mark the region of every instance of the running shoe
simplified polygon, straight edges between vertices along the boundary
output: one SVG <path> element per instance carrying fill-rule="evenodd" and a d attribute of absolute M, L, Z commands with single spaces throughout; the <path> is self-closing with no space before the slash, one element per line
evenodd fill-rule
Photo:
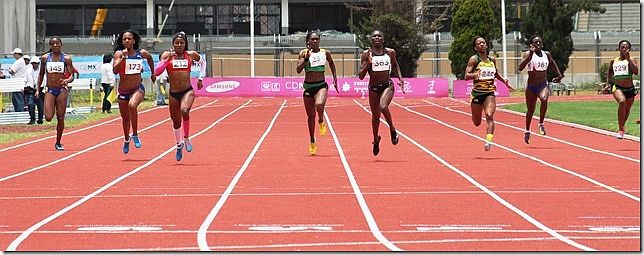
<path fill-rule="evenodd" d="M 528 131 L 527 130 L 524 134 L 524 140 L 526 144 L 529 144 L 530 137 L 531 133 Z"/>
<path fill-rule="evenodd" d="M 179 161 L 182 159 L 183 153 L 182 155 L 183 142 L 182 142 L 178 144 L 177 143 L 176 154 L 176 160 Z"/>
<path fill-rule="evenodd" d="M 379 145 L 379 143 L 381 139 L 381 138 L 378 134 L 376 141 L 372 142 L 373 146 L 373 147 L 372 151 L 374 156 L 377 156 L 378 155 L 380 150 Z"/>
<path fill-rule="evenodd" d="M 538 126 L 539 132 L 540 135 L 544 136 L 546 135 L 546 131 L 544 126 L 543 124 L 539 124 Z"/>
<path fill-rule="evenodd" d="M 125 141 L 123 147 L 123 152 L 124 154 L 128 154 L 129 150 L 129 147 L 130 141 Z"/>
<path fill-rule="evenodd" d="M 398 144 L 399 140 L 398 138 L 398 134 L 396 130 L 395 129 L 392 133 L 391 131 L 391 141 L 393 145 L 394 145 Z"/>
<path fill-rule="evenodd" d="M 489 141 L 486 141 L 485 145 L 484 143 L 484 147 L 485 151 L 489 151 L 491 149 L 492 145 Z"/>
<path fill-rule="evenodd" d="M 319 122 L 319 131 L 321 136 L 325 136 L 325 135 L 327 131 L 327 126 L 325 122 L 321 122 L 320 124 Z"/>
<path fill-rule="evenodd" d="M 63 151 L 64 149 L 63 145 L 59 143 L 55 143 L 55 150 L 59 151 Z"/>
<path fill-rule="evenodd" d="M 624 131 L 619 131 L 617 134 L 616 138 L 619 139 L 624 139 Z"/>
<path fill-rule="evenodd" d="M 185 146 L 187 152 L 191 152 L 192 150 L 193 149 L 192 144 L 189 138 L 184 138 Z"/>
<path fill-rule="evenodd" d="M 134 146 L 137 148 L 140 148 L 141 147 L 141 143 L 139 138 L 138 135 L 132 135 L 131 137 L 134 142 Z"/>
<path fill-rule="evenodd" d="M 316 155 L 317 151 L 317 147 L 315 143 L 310 143 L 308 148 L 310 155 Z"/>

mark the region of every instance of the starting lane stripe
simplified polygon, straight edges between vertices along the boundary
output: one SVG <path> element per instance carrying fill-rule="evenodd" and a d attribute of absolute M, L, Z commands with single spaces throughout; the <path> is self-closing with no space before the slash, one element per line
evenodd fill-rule
<path fill-rule="evenodd" d="M 321 247 L 348 246 L 380 245 L 380 242 L 367 241 L 362 242 L 336 242 L 314 243 L 300 243 L 280 244 L 258 245 L 248 245 L 224 246 L 210 247 L 214 250 L 228 250 L 239 249 L 243 250 L 254 249 L 281 248 Z M 534 238 L 496 238 L 474 239 L 448 239 L 426 240 L 417 240 L 395 241 L 398 244 L 431 244 L 454 243 L 483 242 L 515 242 L 538 241 L 552 241 L 557 240 L 553 237 L 538 237 Z M 124 249 L 96 250 L 90 250 L 93 251 L 187 251 L 198 250 L 199 247 L 174 247 L 172 248 L 146 248 Z M 626 236 L 604 237 L 594 237 L 581 236 L 577 237 L 570 237 L 579 240 L 614 240 L 635 239 L 639 239 L 639 236 Z"/>
<path fill-rule="evenodd" d="M 369 228 L 373 234 L 375 238 L 379 241 L 389 249 L 393 251 L 404 251 L 398 247 L 385 237 L 380 230 L 366 202 L 358 184 L 357 183 L 341 146 L 338 138 L 333 128 L 332 123 L 326 112 L 324 114 L 329 130 L 332 135 L 342 163 L 356 198 L 357 199 L 366 221 L 367 221 Z"/>
<path fill-rule="evenodd" d="M 579 124 L 562 121 L 548 118 L 544 118 L 545 121 L 561 125 L 570 127 L 577 128 L 593 132 L 609 136 L 614 137 L 615 132 L 608 131 L 592 127 Z M 525 114 L 501 108 L 497 110 L 504 112 L 517 115 L 524 116 L 525 118 Z M 640 142 L 640 137 L 629 135 L 625 135 L 625 138 L 633 141 Z M 469 103 L 453 98 L 448 98 L 451 100 L 456 101 L 463 104 L 469 105 Z M 533 116 L 534 121 L 540 118 L 537 116 Z M 508 103 L 511 104 L 518 104 L 516 103 Z"/>
<path fill-rule="evenodd" d="M 492 142 L 493 145 L 503 149 L 507 151 L 543 164 L 560 171 L 571 175 L 614 192 L 633 200 L 640 202 L 640 198 L 618 189 L 600 182 L 584 175 L 578 173 L 559 166 L 553 164 L 541 159 L 515 150 L 497 143 Z M 486 141 L 485 138 L 479 137 L 473 134 L 432 117 L 414 110 L 408 108 L 397 103 L 393 102 L 396 105 L 410 112 L 418 115 L 438 123 L 442 125 L 484 142 Z"/>
<path fill-rule="evenodd" d="M 16 251 L 17 247 L 30 235 L 39 228 L 61 216 L 67 212 L 79 206 L 85 202 L 125 179 L 157 161 L 171 152 L 176 150 L 176 146 L 172 145 L 169 149 L 142 165 L 116 179 L 81 199 L 55 213 L 32 226 L 23 232 L 8 246 L 7 251 Z M 221 117 L 213 123 L 198 133 L 191 136 L 190 139 L 193 139 L 207 131 L 225 119 L 243 108 L 253 100 L 248 100 L 247 102 L 225 115 Z"/>
<path fill-rule="evenodd" d="M 211 250 L 207 243 L 207 238 L 206 234 L 210 225 L 211 225 L 220 210 L 232 192 L 232 191 L 252 160 L 266 137 L 271 130 L 273 126 L 281 112 L 285 107 L 287 100 L 284 100 L 280 107 L 272 119 L 270 123 L 263 134 L 258 141 L 255 146 L 249 154 L 246 160 L 240 168 L 237 173 L 231 181 L 226 189 L 210 212 L 202 223 L 199 229 L 197 236 L 198 245 L 201 251 L 211 251 Z"/>
<path fill-rule="evenodd" d="M 69 159 L 85 153 L 105 145 L 123 138 L 122 136 L 119 136 L 92 146 L 69 155 L 39 166 L 34 167 L 18 173 L 0 178 L 0 183 L 23 175 L 51 166 Z M 164 123 L 170 120 L 170 117 L 160 121 L 138 131 L 142 132 L 155 127 Z M 206 107 L 218 101 L 219 100 L 215 100 L 209 103 L 198 107 L 192 110 L 198 110 Z M 121 119 L 118 118 L 114 120 Z"/>
<path fill-rule="evenodd" d="M 529 222 L 538 228 L 541 229 L 557 239 L 579 249 L 586 251 L 594 251 L 596 250 L 575 242 L 546 226 L 518 208 L 514 206 L 483 185 L 479 183 L 471 177 L 463 172 L 420 144 L 415 141 L 405 134 L 398 130 L 398 133 L 417 147 L 431 156 L 438 161 L 461 176 L 474 185 L 485 192 L 491 197 Z M 371 114 L 372 113 L 357 101 L 353 100 L 357 105 L 366 112 Z M 386 121 L 380 118 L 380 121 L 387 125 Z"/>
<path fill-rule="evenodd" d="M 223 195 L 220 193 L 179 193 L 177 194 L 134 194 L 112 195 L 101 195 L 95 197 L 97 198 L 118 198 L 155 197 L 213 197 Z M 353 196 L 356 193 L 350 192 L 283 192 L 281 193 L 243 193 L 231 194 L 231 196 L 310 196 L 349 195 Z M 363 192 L 364 195 L 417 195 L 440 194 L 483 194 L 486 192 L 480 191 L 412 191 L 408 192 Z M 545 194 L 552 193 L 556 194 L 577 193 L 582 193 L 586 194 L 595 193 L 608 193 L 613 191 L 603 190 L 581 190 L 543 191 L 495 191 L 499 194 Z M 0 197 L 0 200 L 36 199 L 61 199 L 80 198 L 85 195 L 67 195 L 65 196 L 31 196 L 9 197 Z M 640 192 L 640 190 L 627 190 L 630 192 Z"/>
<path fill-rule="evenodd" d="M 542 136 L 536 133 L 531 131 L 530 133 L 534 135 L 538 135 L 539 137 L 549 139 L 575 147 L 579 148 L 598 153 L 607 155 L 623 159 L 638 163 L 640 163 L 640 160 L 617 154 L 588 147 L 563 140 L 550 136 Z M 431 105 L 453 112 L 455 112 L 470 116 L 471 114 L 463 111 L 451 109 L 450 107 L 445 107 L 429 101 L 423 99 L 423 101 Z M 517 130 L 521 132 L 525 132 L 525 130 L 499 121 L 495 120 L 495 124 L 497 124 L 511 128 Z"/>
<path fill-rule="evenodd" d="M 63 137 L 67 137 L 69 135 L 80 132 L 97 127 L 113 122 L 114 122 L 121 119 L 121 117 L 116 117 L 116 118 L 103 122 L 90 126 L 74 130 L 69 132 L 63 133 Z M 26 142 L 12 146 L 6 148 L 0 149 L 0 152 L 2 152 L 14 149 L 31 144 L 49 139 L 56 138 L 56 135 L 51 135 L 53 136 L 48 136 Z M 168 106 L 163 106 L 159 107 L 156 107 L 152 108 L 139 112 L 139 114 L 147 113 L 148 112 L 159 109 L 165 108 Z"/>

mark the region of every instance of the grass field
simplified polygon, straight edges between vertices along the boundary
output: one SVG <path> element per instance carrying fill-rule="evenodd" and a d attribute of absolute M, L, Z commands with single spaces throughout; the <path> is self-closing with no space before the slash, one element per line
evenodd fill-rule
<path fill-rule="evenodd" d="M 617 103 L 614 101 L 589 101 L 587 102 L 549 102 L 548 106 L 547 117 L 553 119 L 580 124 L 593 127 L 618 132 L 617 117 Z M 634 122 L 640 118 L 640 101 L 636 100 L 631 109 L 630 115 L 626 125 L 626 133 L 635 136 L 640 136 L 640 125 Z M 526 104 L 524 103 L 503 106 L 506 109 L 526 113 Z M 537 108 L 535 111 L 535 116 L 538 116 L 539 108 L 539 103 L 537 103 Z"/>

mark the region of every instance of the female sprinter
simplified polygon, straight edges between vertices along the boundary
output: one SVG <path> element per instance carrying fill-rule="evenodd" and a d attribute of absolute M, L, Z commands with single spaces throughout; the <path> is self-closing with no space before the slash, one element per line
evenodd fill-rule
<path fill-rule="evenodd" d="M 637 63 L 630 58 L 630 54 L 631 46 L 630 42 L 626 40 L 619 41 L 619 46 L 620 55 L 612 60 L 608 69 L 607 76 L 608 81 L 614 80 L 612 89 L 614 98 L 618 103 L 618 124 L 619 130 L 617 134 L 617 139 L 624 139 L 625 124 L 629 116 L 631 108 L 634 102 L 635 97 L 637 93 L 633 83 L 633 75 L 637 75 L 638 73 Z"/>
<path fill-rule="evenodd" d="M 65 124 L 64 123 L 68 93 L 68 84 L 74 80 L 74 76 L 72 75 L 65 79 L 65 73 L 71 74 L 73 69 L 72 59 L 61 51 L 62 45 L 62 40 L 58 37 L 52 37 L 49 41 L 50 49 L 48 53 L 41 56 L 41 65 L 38 77 L 37 88 L 34 97 L 39 98 L 42 84 L 46 72 L 47 84 L 47 91 L 44 96 L 45 120 L 50 123 L 55 112 L 57 117 L 56 138 L 55 149 L 59 151 L 64 150 L 61 140 Z"/>
<path fill-rule="evenodd" d="M 519 66 L 519 71 L 522 71 L 527 65 L 528 69 L 528 81 L 525 93 L 525 97 L 527 109 L 525 127 L 524 140 L 528 145 L 530 138 L 530 125 L 536 106 L 536 101 L 538 97 L 540 101 L 540 109 L 538 129 L 541 135 L 547 135 L 543 124 L 546 114 L 550 92 L 548 85 L 547 71 L 549 67 L 558 75 L 552 81 L 558 84 L 563 77 L 550 52 L 542 50 L 543 42 L 539 36 L 533 36 L 530 41 L 530 47 L 529 51 L 525 53 L 522 61 Z"/>
<path fill-rule="evenodd" d="M 396 50 L 384 47 L 384 36 L 382 32 L 378 30 L 374 30 L 371 34 L 371 39 L 372 46 L 363 52 L 361 58 L 361 65 L 359 73 L 359 78 L 363 80 L 368 71 L 370 77 L 368 86 L 369 92 L 369 102 L 372 115 L 372 119 L 373 145 L 372 152 L 374 156 L 378 154 L 380 150 L 379 143 L 381 138 L 378 134 L 381 112 L 390 128 L 391 143 L 395 146 L 399 141 L 397 133 L 392 120 L 391 114 L 388 107 L 392 100 L 394 92 L 394 85 L 391 79 L 390 73 L 395 70 L 399 79 L 399 85 L 404 93 L 404 82 L 396 58 Z"/>
<path fill-rule="evenodd" d="M 182 150 L 184 145 L 187 152 L 191 152 L 193 147 L 189 137 L 190 118 L 189 114 L 194 101 L 195 95 L 190 82 L 190 73 L 193 60 L 198 63 L 200 68 L 199 79 L 196 86 L 200 90 L 203 86 L 202 81 L 205 74 L 206 66 L 206 61 L 195 51 L 188 51 L 188 41 L 184 32 L 179 32 L 174 35 L 172 40 L 173 50 L 163 52 L 160 58 L 160 61 L 154 71 L 155 75 L 161 75 L 166 69 L 170 85 L 169 92 L 170 96 L 169 101 L 169 106 L 170 116 L 173 122 L 173 132 L 177 148 L 176 155 L 176 160 L 180 161 L 183 155 Z M 180 129 L 183 125 L 183 138 L 182 140 Z"/>
<path fill-rule="evenodd" d="M 300 51 L 299 55 L 298 64 L 296 70 L 298 74 L 305 70 L 305 76 L 303 98 L 308 121 L 308 128 L 310 140 L 309 149 L 309 153 L 314 156 L 317 152 L 317 148 L 315 142 L 314 132 L 315 126 L 315 117 L 317 111 L 320 135 L 325 136 L 327 128 L 324 121 L 324 110 L 327 97 L 328 86 L 325 80 L 324 71 L 325 73 L 325 65 L 328 61 L 333 77 L 333 86 L 338 93 L 337 83 L 336 68 L 330 52 L 319 47 L 320 36 L 318 32 L 309 32 L 306 37 L 307 49 Z"/>
<path fill-rule="evenodd" d="M 130 124 L 132 128 L 132 133 L 131 137 L 136 148 L 141 148 L 141 143 L 138 134 L 138 116 L 137 107 L 144 98 L 145 88 L 142 82 L 141 74 L 143 69 L 143 59 L 147 60 L 147 64 L 150 66 L 150 70 L 154 70 L 154 65 L 152 57 L 148 51 L 139 49 L 141 38 L 137 33 L 131 30 L 125 30 L 117 36 L 115 49 L 113 67 L 113 72 L 121 77 L 118 88 L 118 99 L 120 114 L 122 118 L 122 122 L 124 137 L 123 153 L 127 154 L 129 150 L 130 137 L 129 132 Z M 156 77 L 153 73 L 151 76 L 152 83 L 154 83 Z"/>
<path fill-rule="evenodd" d="M 495 78 L 499 79 L 508 87 L 510 91 L 514 91 L 514 88 L 508 84 L 508 80 L 503 78 L 499 73 L 496 67 L 495 60 L 488 56 L 488 47 L 484 38 L 477 36 L 473 42 L 473 46 L 475 54 L 469 58 L 465 73 L 465 80 L 473 79 L 473 86 L 471 94 L 472 98 L 471 105 L 472 121 L 475 126 L 480 126 L 482 113 L 485 112 L 487 127 L 486 143 L 484 144 L 484 148 L 487 152 L 491 149 L 494 130 L 494 121 L 493 117 L 496 106 L 495 95 L 496 87 L 494 81 Z"/>

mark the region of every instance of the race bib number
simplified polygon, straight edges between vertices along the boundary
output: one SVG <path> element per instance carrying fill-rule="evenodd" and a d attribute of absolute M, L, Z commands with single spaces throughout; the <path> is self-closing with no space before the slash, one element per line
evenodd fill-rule
<path fill-rule="evenodd" d="M 309 59 L 310 63 L 310 67 L 324 66 L 326 63 L 326 56 L 321 52 L 317 52 L 319 53 L 314 53 L 310 55 Z"/>
<path fill-rule="evenodd" d="M 391 69 L 391 60 L 389 56 L 387 55 L 383 55 L 385 56 L 373 56 L 372 59 L 372 71 L 390 71 Z"/>
<path fill-rule="evenodd" d="M 615 76 L 622 75 L 628 75 L 628 62 L 626 61 L 618 61 L 613 63 L 613 71 Z"/>
<path fill-rule="evenodd" d="M 546 61 L 538 61 L 536 62 L 535 62 L 533 67 L 535 71 L 546 71 L 549 63 Z"/>
<path fill-rule="evenodd" d="M 184 69 L 188 68 L 188 60 L 186 59 L 182 59 L 178 60 L 176 59 L 172 61 L 172 65 L 173 69 Z"/>
<path fill-rule="evenodd" d="M 479 71 L 478 80 L 493 80 L 495 76 L 496 70 L 496 68 L 492 67 L 480 67 Z"/>
<path fill-rule="evenodd" d="M 143 68 L 142 63 L 142 59 L 126 59 L 125 68 L 125 74 L 140 74 Z"/>
<path fill-rule="evenodd" d="M 64 62 L 47 62 L 46 65 L 46 69 L 48 73 L 63 73 L 64 71 Z"/>

